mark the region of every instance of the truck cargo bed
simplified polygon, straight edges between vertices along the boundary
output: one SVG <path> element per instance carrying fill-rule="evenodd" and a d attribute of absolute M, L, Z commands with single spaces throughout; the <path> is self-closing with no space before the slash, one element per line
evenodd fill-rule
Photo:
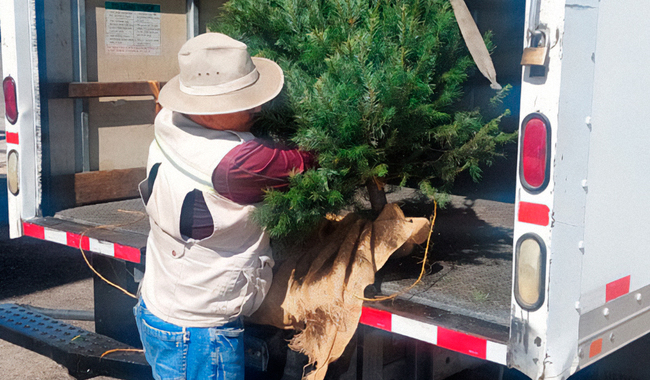
<path fill-rule="evenodd" d="M 457 196 L 452 196 L 447 206 L 438 210 L 424 277 L 414 288 L 399 295 L 395 301 L 367 302 L 367 307 L 411 317 L 422 321 L 502 342 L 507 341 L 509 320 L 512 268 L 512 231 L 514 219 L 514 204 Z M 149 224 L 141 199 L 134 199 L 72 208 L 58 212 L 55 216 L 30 220 L 25 224 L 45 229 L 31 234 L 26 226 L 26 234 L 78 247 L 80 234 L 91 239 L 86 246 L 93 252 L 93 245 L 106 250 L 100 252 L 121 258 L 117 248 L 105 249 L 109 245 L 144 252 Z M 374 289 L 368 289 L 369 294 L 388 295 L 406 290 L 419 276 L 424 249 L 419 249 L 408 257 L 390 260 L 377 274 Z M 388 193 L 388 201 L 398 203 L 408 216 L 430 216 L 434 206 L 414 190 L 399 188 Z M 139 255 L 137 260 L 126 260 L 140 262 Z"/>
<path fill-rule="evenodd" d="M 147 235 L 149 230 L 149 222 L 141 200 L 137 199 L 126 200 L 76 207 L 60 211 L 52 217 L 34 218 L 23 222 L 23 229 L 26 236 L 42 239 L 109 256 L 137 263 L 143 262 L 142 256 L 146 246 Z"/>
<path fill-rule="evenodd" d="M 403 300 L 445 310 L 457 314 L 475 318 L 508 327 L 511 301 L 512 269 L 512 235 L 514 219 L 514 204 L 452 196 L 451 202 L 443 209 L 439 210 L 432 236 L 427 266 L 427 275 L 412 289 L 398 297 Z M 422 251 L 405 258 L 391 261 L 378 273 L 376 286 L 382 294 L 391 294 L 405 290 L 418 278 L 421 269 Z M 408 206 L 404 206 L 405 212 L 409 212 Z"/>

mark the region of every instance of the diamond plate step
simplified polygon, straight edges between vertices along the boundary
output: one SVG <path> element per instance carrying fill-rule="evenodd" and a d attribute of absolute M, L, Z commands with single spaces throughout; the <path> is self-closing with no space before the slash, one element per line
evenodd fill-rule
<path fill-rule="evenodd" d="M 0 338 L 48 357 L 67 368 L 71 376 L 77 379 L 86 379 L 98 376 L 108 376 L 128 380 L 152 379 L 151 370 L 145 359 L 144 354 L 140 352 L 115 352 L 101 358 L 102 354 L 109 350 L 134 348 L 105 336 L 90 332 L 40 314 L 15 304 L 0 304 Z"/>

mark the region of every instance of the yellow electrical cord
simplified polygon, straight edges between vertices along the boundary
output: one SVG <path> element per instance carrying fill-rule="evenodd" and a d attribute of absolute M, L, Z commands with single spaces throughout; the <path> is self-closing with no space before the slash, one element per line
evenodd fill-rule
<path fill-rule="evenodd" d="M 373 302 L 378 301 L 383 301 L 392 299 L 413 289 L 421 280 L 426 272 L 426 265 L 432 232 L 437 215 L 437 203 L 434 199 L 434 212 L 430 220 L 430 225 L 424 257 L 422 261 L 422 266 L 420 274 L 417 280 L 407 288 L 401 291 L 388 296 L 373 298 L 356 297 L 364 301 L 369 301 Z M 82 246 L 83 237 L 90 231 L 94 229 L 104 229 L 121 227 L 139 222 L 141 220 L 147 215 L 141 212 L 142 217 L 132 222 L 116 225 L 106 225 L 98 226 L 87 229 L 81 233 L 79 248 L 86 263 L 93 273 L 110 285 L 121 291 L 125 294 L 133 298 L 137 299 L 138 297 L 116 284 L 108 280 L 97 271 L 93 267 L 89 261 Z M 100 357 L 100 359 L 110 354 L 118 352 L 145 352 L 141 349 L 112 349 L 103 353 Z M 122 210 L 118 210 L 119 212 L 138 213 L 137 212 Z M 76 336 L 73 340 L 77 338 Z"/>
<path fill-rule="evenodd" d="M 141 217 L 133 221 L 127 223 L 112 225 L 103 225 L 85 229 L 80 235 L 79 244 L 79 248 L 82 254 L 84 260 L 93 273 L 101 279 L 130 297 L 137 299 L 138 297 L 116 284 L 108 280 L 103 276 L 91 265 L 83 248 L 83 239 L 87 233 L 95 229 L 105 229 L 122 227 L 139 222 L 147 216 L 145 213 L 134 211 L 118 210 L 118 212 L 141 214 Z M 145 352 L 141 349 L 112 349 L 103 353 L 100 357 L 100 359 L 112 353 L 121 352 Z M 79 338 L 81 336 L 75 336 L 72 340 Z"/>
<path fill-rule="evenodd" d="M 137 299 L 137 296 L 129 292 L 125 289 L 114 283 L 108 280 L 103 276 L 96 270 L 94 268 L 89 261 L 85 252 L 82 246 L 82 242 L 87 233 L 95 229 L 105 229 L 121 227 L 137 223 L 143 219 L 148 215 L 141 212 L 136 211 L 120 210 L 116 210 L 120 212 L 136 214 L 140 214 L 142 216 L 136 220 L 127 223 L 110 225 L 102 225 L 89 228 L 85 230 L 81 233 L 79 241 L 80 241 L 79 248 L 86 263 L 93 273 L 105 282 L 119 290 L 128 296 Z"/>
<path fill-rule="evenodd" d="M 100 359 L 112 353 L 121 352 L 142 352 L 143 354 L 144 350 L 142 349 L 112 349 L 103 353 L 100 357 Z"/>
<path fill-rule="evenodd" d="M 426 272 L 426 265 L 430 246 L 430 242 L 433 228 L 434 227 L 437 214 L 437 203 L 434 199 L 434 212 L 430 220 L 430 229 L 428 235 L 426 247 L 424 257 L 422 261 L 422 265 L 420 274 L 417 280 L 407 288 L 388 296 L 373 298 L 356 297 L 364 301 L 376 302 L 377 301 L 383 301 L 396 298 L 396 297 L 405 293 L 409 291 L 415 287 L 421 280 Z"/>

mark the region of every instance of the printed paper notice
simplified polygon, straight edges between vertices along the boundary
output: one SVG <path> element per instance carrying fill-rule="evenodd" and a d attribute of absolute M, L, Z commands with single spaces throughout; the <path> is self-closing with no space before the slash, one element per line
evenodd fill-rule
<path fill-rule="evenodd" d="M 136 11 L 109 9 L 107 7 L 105 11 L 105 44 L 106 52 L 112 54 L 135 55 L 161 55 L 161 30 L 160 23 L 161 17 L 159 12 Z"/>

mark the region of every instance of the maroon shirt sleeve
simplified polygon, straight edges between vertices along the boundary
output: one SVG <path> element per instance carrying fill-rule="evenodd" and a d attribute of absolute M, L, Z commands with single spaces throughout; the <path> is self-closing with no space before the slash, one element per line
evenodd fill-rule
<path fill-rule="evenodd" d="M 219 194 L 239 204 L 252 204 L 262 201 L 265 189 L 286 190 L 289 184 L 289 175 L 294 172 L 303 172 L 316 164 L 312 154 L 295 149 L 291 149 L 260 139 L 254 139 L 240 145 L 231 150 L 221 161 L 212 174 L 213 187 Z"/>

